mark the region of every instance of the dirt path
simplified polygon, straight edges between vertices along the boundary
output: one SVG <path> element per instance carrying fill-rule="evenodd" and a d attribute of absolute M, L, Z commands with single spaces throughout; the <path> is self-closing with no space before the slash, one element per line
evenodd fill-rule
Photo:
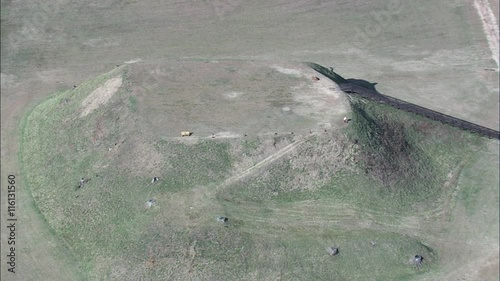
<path fill-rule="evenodd" d="M 251 167 L 235 174 L 227 179 L 219 185 L 210 185 L 201 187 L 188 191 L 190 193 L 187 197 L 191 200 L 184 206 L 191 206 L 195 212 L 200 211 L 207 205 L 207 202 L 211 202 L 215 198 L 218 191 L 254 173 L 279 159 L 289 153 L 293 151 L 300 145 L 311 139 L 316 134 L 313 133 L 303 139 L 292 143 L 288 145 L 262 160 Z M 175 204 L 181 201 L 184 195 L 176 196 L 172 197 L 173 202 L 170 204 Z"/>
<path fill-rule="evenodd" d="M 219 188 L 222 188 L 240 180 L 248 176 L 259 169 L 268 165 L 282 157 L 292 151 L 298 146 L 303 143 L 312 138 L 316 134 L 311 134 L 304 139 L 290 144 L 273 154 L 259 162 L 253 166 L 225 180 Z"/>
<path fill-rule="evenodd" d="M 472 153 L 466 157 L 455 167 L 453 171 L 450 172 L 448 179 L 443 186 L 444 193 L 450 194 L 446 196 L 441 208 L 436 214 L 440 214 L 441 224 L 444 224 L 451 215 L 453 210 L 452 208 L 454 204 L 459 191 L 458 185 L 458 181 L 460 177 L 462 171 L 469 162 L 469 161 L 472 156 Z M 451 188 L 451 191 L 446 191 Z"/>
<path fill-rule="evenodd" d="M 497 65 L 497 72 L 499 65 L 499 29 L 497 21 L 488 1 L 489 0 L 474 0 L 474 6 L 481 20 L 483 27 L 493 59 L 494 59 Z"/>

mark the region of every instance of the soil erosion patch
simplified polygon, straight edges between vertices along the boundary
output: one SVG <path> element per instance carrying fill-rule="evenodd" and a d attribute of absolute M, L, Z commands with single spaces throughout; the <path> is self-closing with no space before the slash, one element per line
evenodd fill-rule
<path fill-rule="evenodd" d="M 82 102 L 83 111 L 79 117 L 83 117 L 89 114 L 100 106 L 107 103 L 120 87 L 122 84 L 122 77 L 120 76 L 107 80 L 103 85 L 96 89 L 88 96 Z"/>

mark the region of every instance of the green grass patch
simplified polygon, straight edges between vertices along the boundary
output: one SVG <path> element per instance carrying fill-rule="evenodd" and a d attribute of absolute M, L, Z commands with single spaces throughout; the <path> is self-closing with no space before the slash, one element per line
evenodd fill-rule
<path fill-rule="evenodd" d="M 458 129 L 416 116 L 412 114 L 400 111 L 385 105 L 381 105 L 370 101 L 356 99 L 351 97 L 351 106 L 353 110 L 353 117 L 348 133 L 350 139 L 360 144 L 361 150 L 359 157 L 361 166 L 364 171 L 393 193 L 407 195 L 415 194 L 423 199 L 434 196 L 442 184 L 446 174 L 452 167 L 457 165 L 458 161 L 480 147 L 482 142 L 481 138 Z"/>
<path fill-rule="evenodd" d="M 173 163 L 163 177 L 162 186 L 166 191 L 176 191 L 200 185 L 219 182 L 223 180 L 228 173 L 232 166 L 232 158 L 229 151 L 229 144 L 224 142 L 204 141 L 194 145 L 188 145 L 179 143 L 175 143 L 167 141 L 160 141 L 159 146 L 159 152 L 166 156 L 166 163 Z"/>
<path fill-rule="evenodd" d="M 108 73 L 68 91 L 57 93 L 34 109 L 24 121 L 20 156 L 24 174 L 38 208 L 53 231 L 80 262 L 81 266 L 92 279 L 116 279 L 123 271 L 129 276 L 154 280 L 169 279 L 260 280 L 407 280 L 440 269 L 439 250 L 428 246 L 422 239 L 431 228 L 420 230 L 421 222 L 432 217 L 443 201 L 454 190 L 442 188 L 449 175 L 464 159 L 474 159 L 475 152 L 485 146 L 483 140 L 477 136 L 382 105 L 352 99 L 353 119 L 345 129 L 326 134 L 318 134 L 289 152 L 229 186 L 219 186 L 224 180 L 274 153 L 295 140 L 295 136 L 266 136 L 253 139 L 182 139 L 163 137 L 137 121 L 138 99 L 119 92 L 113 100 L 81 119 L 79 115 L 82 99 L 116 73 Z M 484 194 L 473 183 L 484 175 L 464 172 L 466 186 L 457 196 L 473 216 Z M 411 257 L 417 254 L 425 256 L 424 266 L 418 269 L 410 263 Z M 325 247 L 338 246 L 341 254 L 330 257 Z M 215 221 L 218 215 L 229 216 L 229 222 L 226 226 Z M 82 188 L 77 188 L 80 177 L 92 179 Z M 279 91 L 271 96 L 278 101 L 288 98 Z M 147 209 L 144 204 L 150 199 L 156 199 L 157 205 Z M 161 182 L 150 184 L 151 176 L 159 176 Z M 415 215 L 418 209 L 423 210 L 422 219 Z M 186 106 L 186 101 L 179 99 L 177 106 Z"/>
<path fill-rule="evenodd" d="M 130 96 L 129 99 L 129 108 L 132 112 L 136 112 L 138 108 L 138 101 L 137 97 L 134 96 Z"/>
<path fill-rule="evenodd" d="M 259 139 L 252 139 L 254 140 L 245 139 L 242 143 L 242 153 L 246 155 L 250 156 L 259 148 L 260 144 L 260 143 Z"/>

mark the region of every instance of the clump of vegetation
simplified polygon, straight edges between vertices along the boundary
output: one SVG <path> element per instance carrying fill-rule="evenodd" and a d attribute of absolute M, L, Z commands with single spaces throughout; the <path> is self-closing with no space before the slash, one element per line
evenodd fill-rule
<path fill-rule="evenodd" d="M 138 101 L 136 97 L 134 96 L 130 96 L 129 99 L 129 108 L 132 112 L 136 112 L 138 107 Z"/>
<path fill-rule="evenodd" d="M 422 188 L 431 184 L 436 175 L 429 157 L 419 148 L 413 129 L 413 124 L 420 121 L 405 118 L 404 114 L 390 108 L 367 101 L 361 101 L 355 98 L 350 98 L 353 115 L 353 121 L 350 126 L 350 136 L 354 142 L 358 142 L 361 147 L 359 160 L 365 172 L 370 175 L 382 184 L 396 191 L 401 188 Z"/>
<path fill-rule="evenodd" d="M 462 131 L 462 130 L 381 104 L 353 97 L 349 97 L 353 115 L 347 133 L 351 141 L 358 143 L 360 147 L 357 157 L 357 161 L 362 170 L 370 177 L 374 179 L 382 186 L 392 193 L 412 195 L 418 195 L 421 199 L 428 198 L 437 192 L 444 183 L 447 175 L 459 162 L 481 144 L 481 139 L 474 135 Z"/>

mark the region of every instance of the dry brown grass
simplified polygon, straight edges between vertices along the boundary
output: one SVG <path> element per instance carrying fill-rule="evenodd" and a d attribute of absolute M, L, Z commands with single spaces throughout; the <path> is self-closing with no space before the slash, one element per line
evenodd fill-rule
<path fill-rule="evenodd" d="M 86 116 L 102 105 L 106 104 L 113 96 L 118 90 L 122 84 L 123 78 L 120 76 L 109 79 L 103 85 L 96 89 L 82 101 L 82 111 L 79 117 L 84 117 Z"/>

